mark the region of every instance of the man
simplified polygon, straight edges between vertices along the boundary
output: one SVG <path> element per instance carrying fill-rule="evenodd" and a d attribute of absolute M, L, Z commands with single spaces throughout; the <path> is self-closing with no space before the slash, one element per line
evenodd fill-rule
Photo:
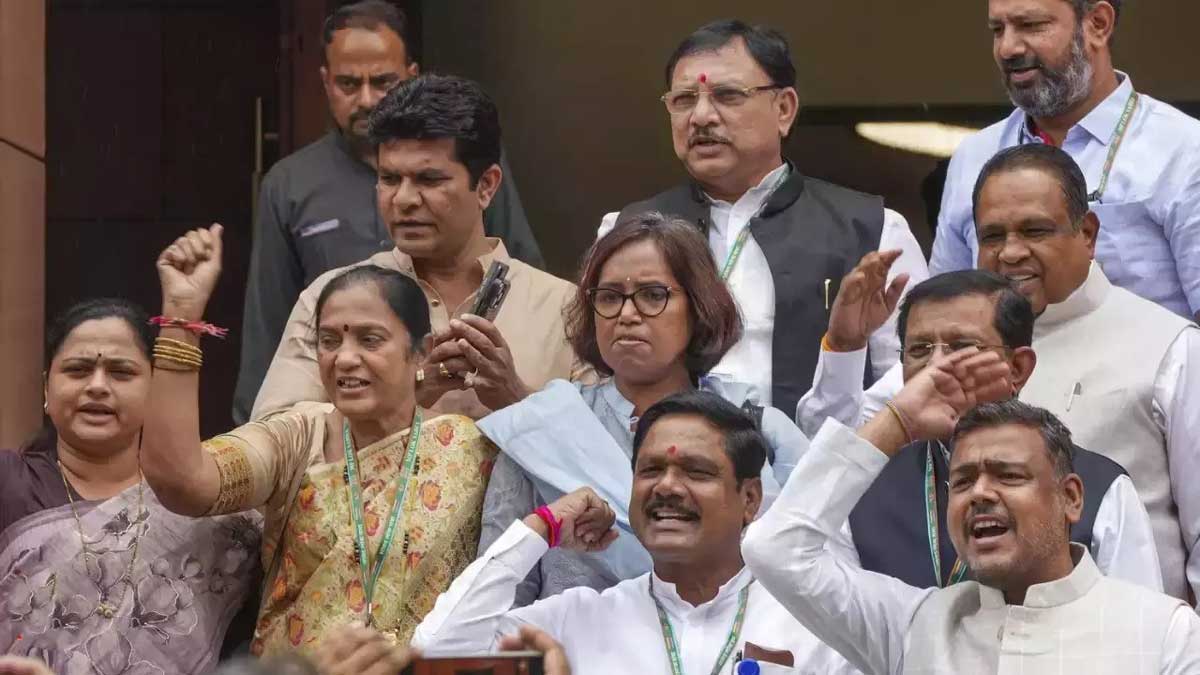
<path fill-rule="evenodd" d="M 1084 176 L 1066 152 L 1048 145 L 1030 144 L 1002 150 L 983 167 L 973 192 L 979 244 L 979 267 L 1006 276 L 1031 303 L 1037 316 L 1032 342 L 1040 364 L 1022 391 L 1022 400 L 1045 407 L 1071 425 L 1080 444 L 1113 460 L 1127 469 L 1151 518 L 1165 592 L 1180 598 L 1200 596 L 1200 494 L 1190 480 L 1200 469 L 1200 397 L 1200 330 L 1184 319 L 1111 283 L 1093 261 L 1101 223 L 1088 209 Z M 798 409 L 798 424 L 810 435 L 826 414 L 851 424 L 870 417 L 900 388 L 900 372 L 886 374 L 864 397 L 853 377 L 854 355 L 826 352 L 812 392 Z"/>
<path fill-rule="evenodd" d="M 326 20 L 322 37 L 324 62 L 320 72 L 335 127 L 319 140 L 277 163 L 265 176 L 261 189 L 245 303 L 241 363 L 234 405 L 234 420 L 244 424 L 284 330 L 289 311 L 302 290 L 326 271 L 358 262 L 394 246 L 376 205 L 376 153 L 366 134 L 369 114 L 390 88 L 417 75 L 420 69 L 409 52 L 405 17 L 395 6 L 380 0 L 365 0 L 338 9 Z M 512 256 L 541 268 L 542 258 L 528 224 L 510 172 L 502 156 L 500 165 L 506 179 L 485 213 L 485 232 L 502 239 Z"/>
<path fill-rule="evenodd" d="M 867 251 L 900 249 L 895 276 L 919 282 L 928 276 L 924 257 L 902 216 L 884 208 L 881 199 L 803 176 L 781 154 L 797 114 L 796 76 L 785 37 L 773 29 L 730 20 L 703 25 L 679 45 L 665 67 L 668 91 L 662 98 L 669 114 L 674 148 L 692 181 L 622 209 L 619 218 L 650 210 L 679 215 L 707 232 L 711 250 L 743 314 L 745 336 L 712 371 L 717 378 L 754 386 L 759 404 L 792 411 L 799 397 L 811 386 L 818 345 L 839 281 Z M 870 368 L 861 374 L 870 383 L 895 362 L 895 339 L 890 328 L 881 328 L 870 340 Z M 618 218 L 610 214 L 600 228 L 603 235 Z"/>
<path fill-rule="evenodd" d="M 897 452 L 878 479 L 859 501 L 849 519 L 851 558 L 856 557 L 865 569 L 893 576 L 916 587 L 945 587 L 962 580 L 970 572 L 955 555 L 946 529 L 947 487 L 951 448 L 949 437 L 909 445 Z M 903 381 L 913 379 L 938 352 L 971 348 L 997 351 L 1010 366 L 1014 397 L 1036 370 L 1037 357 L 1030 347 L 1034 328 L 1033 306 L 1003 278 L 991 273 L 971 270 L 938 275 L 912 288 L 898 314 Z M 1088 548 L 1102 573 L 1162 591 L 1162 582 L 1150 520 L 1128 475 L 1117 463 L 1081 448 L 1074 448 L 1074 464 L 1086 491 L 1080 519 L 1071 527 L 1070 539 Z M 868 260 L 867 273 L 881 280 L 887 271 L 879 261 Z M 835 322 L 844 317 L 851 304 L 840 298 L 834 308 Z M 854 274 L 842 288 L 850 296 L 863 286 Z"/>
<path fill-rule="evenodd" d="M 370 118 L 370 137 L 377 150 L 379 212 L 390 232 L 396 248 L 361 262 L 398 270 L 416 280 L 426 295 L 434 331 L 418 381 L 417 392 L 419 405 L 476 417 L 513 403 L 551 379 L 587 377 L 591 370 L 579 364 L 565 338 L 562 310 L 575 291 L 572 285 L 509 257 L 503 242 L 484 236 L 483 213 L 501 184 L 499 115 L 494 103 L 476 83 L 462 78 L 424 75 L 408 80 L 387 93 Z M 301 401 L 326 400 L 317 367 L 313 328 L 314 303 L 327 282 L 342 269 L 324 273 L 301 294 L 289 318 L 285 333 L 254 407 L 254 419 Z M 494 324 L 483 318 L 469 315 L 486 268 L 495 260 L 509 263 L 511 288 Z"/>
<path fill-rule="evenodd" d="M 1110 281 L 1189 319 L 1200 315 L 1200 122 L 1174 108 L 1135 90 L 1131 77 L 1114 69 L 1110 48 L 1123 2 L 1119 0 L 989 0 L 989 22 L 993 35 L 993 54 L 1004 84 L 1017 109 L 1008 118 L 965 140 L 950 163 L 930 266 L 933 273 L 971 267 L 979 254 L 972 214 L 971 189 L 983 164 L 1000 149 L 1032 142 L 1062 147 L 1082 168 L 1087 178 L 1088 200 L 1103 226 L 1095 255 Z"/>
<path fill-rule="evenodd" d="M 749 529 L 742 549 L 752 573 L 810 630 L 868 675 L 911 673 L 987 673 L 1032 675 L 1073 673 L 1200 673 L 1200 619 L 1182 601 L 1100 573 L 1085 547 L 1069 542 L 1068 530 L 1080 517 L 1086 492 L 1073 470 L 1071 434 L 1053 415 L 1014 400 L 980 405 L 1010 395 L 1009 367 L 994 350 L 967 349 L 936 360 L 908 382 L 885 410 L 856 432 L 831 419 L 825 424 L 773 508 Z M 918 589 L 892 577 L 853 568 L 824 547 L 895 453 L 912 441 L 953 438 L 947 522 L 955 552 L 973 572 L 975 579 L 940 589 Z"/>
<path fill-rule="evenodd" d="M 744 529 L 756 514 L 762 497 L 759 475 L 766 456 L 765 442 L 748 416 L 714 393 L 692 392 L 671 396 L 648 409 L 640 420 L 634 443 L 632 496 L 629 510 L 632 528 L 653 559 L 653 571 L 600 592 L 578 587 L 522 608 L 511 609 L 517 586 L 553 543 L 577 551 L 597 551 L 615 539 L 613 511 L 587 487 L 559 499 L 548 508 L 516 522 L 453 583 L 414 633 L 413 646 L 428 650 L 475 651 L 492 648 L 497 637 L 526 624 L 541 629 L 561 643 L 576 673 L 727 673 L 739 656 L 759 661 L 761 672 L 854 672 L 842 659 L 797 624 L 745 569 L 738 544 Z"/>

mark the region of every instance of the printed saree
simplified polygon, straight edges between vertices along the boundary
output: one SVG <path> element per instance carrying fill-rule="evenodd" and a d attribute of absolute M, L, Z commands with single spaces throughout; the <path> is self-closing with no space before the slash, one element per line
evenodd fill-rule
<path fill-rule="evenodd" d="M 327 631 L 349 621 L 362 620 L 366 600 L 355 550 L 348 489 L 343 474 L 345 461 L 327 462 L 324 457 L 325 434 L 341 435 L 328 406 L 306 406 L 243 427 L 206 443 L 222 470 L 223 494 L 217 501 L 225 508 L 265 500 L 267 516 L 263 562 L 269 571 L 251 652 L 264 656 L 312 650 Z M 374 625 L 392 639 L 404 645 L 437 598 L 476 556 L 483 498 L 497 451 L 466 416 L 444 415 L 423 421 L 415 468 L 409 480 L 395 540 L 382 569 L 373 601 Z M 357 451 L 368 545 L 372 563 L 397 491 L 396 483 L 410 435 L 407 429 Z"/>
<path fill-rule="evenodd" d="M 226 630 L 257 581 L 261 518 L 256 512 L 200 519 L 177 516 L 161 506 L 149 487 L 143 488 L 139 512 L 139 486 L 134 486 L 104 501 L 76 501 L 79 528 L 69 504 L 36 512 L 13 523 L 0 536 L 0 653 L 32 656 L 46 662 L 53 672 L 63 675 L 152 675 L 206 673 L 214 667 Z M 86 556 L 79 529 L 88 543 Z"/>

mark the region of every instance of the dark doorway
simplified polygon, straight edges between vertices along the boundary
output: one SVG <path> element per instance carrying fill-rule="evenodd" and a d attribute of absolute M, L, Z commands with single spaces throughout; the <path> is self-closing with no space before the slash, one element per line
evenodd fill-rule
<path fill-rule="evenodd" d="M 218 221 L 226 226 L 224 272 L 205 319 L 232 330 L 227 342 L 207 338 L 201 384 L 201 432 L 206 436 L 231 428 L 230 403 L 237 370 L 244 287 L 251 245 L 252 182 L 255 169 L 256 104 L 263 109 L 260 132 L 278 129 L 282 55 L 286 47 L 280 36 L 279 0 L 50 0 L 47 18 L 47 203 L 46 298 L 48 317 L 87 297 L 114 296 L 132 299 L 156 315 L 162 305 L 154 262 L 161 249 L 186 230 Z M 262 143 L 264 166 L 270 166 L 278 151 L 273 141 Z"/>

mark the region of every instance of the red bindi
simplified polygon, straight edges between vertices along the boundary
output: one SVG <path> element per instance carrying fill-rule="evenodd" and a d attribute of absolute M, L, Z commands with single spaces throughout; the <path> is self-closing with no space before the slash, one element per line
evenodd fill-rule
<path fill-rule="evenodd" d="M 348 324 L 344 324 L 343 327 L 343 331 L 344 333 L 348 333 L 350 332 L 350 328 Z"/>
<path fill-rule="evenodd" d="M 707 76 L 704 72 L 699 75 L 699 81 L 702 85 L 703 84 L 707 82 Z"/>
<path fill-rule="evenodd" d="M 677 453 L 677 447 L 673 445 L 667 448 L 667 452 L 669 455 L 673 455 Z"/>

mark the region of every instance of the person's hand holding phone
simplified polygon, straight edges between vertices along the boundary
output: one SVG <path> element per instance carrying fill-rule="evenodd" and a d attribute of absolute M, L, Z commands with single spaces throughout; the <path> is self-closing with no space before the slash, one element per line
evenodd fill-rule
<path fill-rule="evenodd" d="M 457 338 L 457 344 L 472 370 L 464 375 L 464 385 L 474 390 L 482 403 L 492 410 L 497 410 L 520 401 L 533 392 L 517 374 L 511 350 L 496 325 L 485 318 L 473 315 L 464 315 L 459 319 L 452 320 L 450 324 L 451 330 Z"/>

